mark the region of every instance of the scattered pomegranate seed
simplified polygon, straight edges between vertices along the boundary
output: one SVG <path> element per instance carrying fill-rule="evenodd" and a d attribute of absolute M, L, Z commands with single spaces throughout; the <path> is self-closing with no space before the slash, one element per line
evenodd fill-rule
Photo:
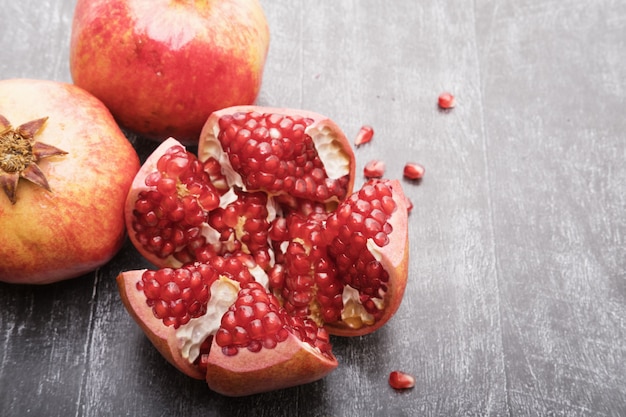
<path fill-rule="evenodd" d="M 392 371 L 389 376 L 389 383 L 391 387 L 398 390 L 405 389 L 413 388 L 415 385 L 415 381 L 414 377 L 406 373 L 399 371 Z"/>
<path fill-rule="evenodd" d="M 451 93 L 447 92 L 444 92 L 439 95 L 438 100 L 438 104 L 440 108 L 445 109 L 450 109 L 454 107 L 456 103 L 455 102 L 455 98 Z"/>
<path fill-rule="evenodd" d="M 371 141 L 373 137 L 374 131 L 372 127 L 368 125 L 363 125 L 360 129 L 355 140 L 355 145 L 358 146 L 367 143 Z"/>
<path fill-rule="evenodd" d="M 422 178 L 425 172 L 424 166 L 418 163 L 409 162 L 405 164 L 403 172 L 404 177 L 408 179 L 414 180 Z"/>
<path fill-rule="evenodd" d="M 365 165 L 364 170 L 364 176 L 369 179 L 374 178 L 379 178 L 383 176 L 385 171 L 385 162 L 378 160 L 372 160 Z"/>

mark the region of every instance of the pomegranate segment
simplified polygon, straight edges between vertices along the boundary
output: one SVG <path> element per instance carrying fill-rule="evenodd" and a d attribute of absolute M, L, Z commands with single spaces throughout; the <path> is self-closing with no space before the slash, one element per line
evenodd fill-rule
<path fill-rule="evenodd" d="M 261 282 L 254 281 L 242 262 L 233 257 L 219 258 L 213 265 L 198 264 L 174 270 L 167 268 L 155 271 L 146 270 L 121 273 L 117 280 L 125 306 L 160 352 L 178 369 L 195 378 L 205 378 L 211 388 L 226 395 L 238 396 L 315 381 L 336 368 L 337 362 L 331 351 L 328 333 L 310 320 L 290 317 Z M 159 305 L 163 302 L 193 311 L 186 314 L 187 320 L 172 321 L 173 308 L 169 310 L 164 320 Z M 161 291 L 155 291 L 153 286 L 161 287 Z M 199 290 L 193 295 L 192 287 Z M 212 280 L 207 294 L 206 288 Z"/>
<path fill-rule="evenodd" d="M 271 262 L 267 246 L 267 230 L 277 211 L 265 193 L 249 193 L 236 189 L 225 188 L 221 168 L 212 158 L 202 163 L 175 139 L 171 138 L 162 143 L 147 160 L 135 178 L 126 202 L 126 221 L 131 241 L 146 259 L 158 267 L 177 267 L 198 261 L 206 262 L 215 256 L 233 253 L 244 253 L 252 255 L 257 263 L 265 267 Z"/>
<path fill-rule="evenodd" d="M 338 126 L 327 118 L 318 114 L 299 110 L 267 108 L 252 106 L 239 106 L 221 110 L 212 114 L 202 130 L 199 145 L 199 160 L 204 161 L 213 158 L 221 164 L 229 184 L 239 186 L 246 190 L 262 190 L 271 195 L 282 195 L 322 202 L 341 201 L 351 193 L 354 180 L 354 153 L 345 135 Z"/>
<path fill-rule="evenodd" d="M 220 195 L 211 183 L 201 164 L 195 156 L 179 145 L 169 148 L 157 162 L 157 170 L 149 174 L 145 179 L 145 184 L 148 189 L 139 193 L 133 213 L 135 217 L 132 226 L 136 237 L 144 248 L 160 258 L 165 258 L 174 254 L 198 236 L 200 227 L 206 222 L 208 212 L 218 207 L 220 200 Z"/>
<path fill-rule="evenodd" d="M 168 138 L 148 158 L 135 177 L 126 200 L 125 211 L 126 224 L 130 239 L 134 245 L 147 260 L 159 267 L 179 267 L 184 263 L 176 258 L 180 256 L 180 252 L 202 240 L 203 225 L 207 215 L 207 209 L 212 209 L 219 201 L 220 195 L 210 182 L 210 178 L 194 155 L 186 151 L 182 145 L 173 138 Z"/>
<path fill-rule="evenodd" d="M 340 321 L 324 323 L 330 334 L 345 336 L 352 336 L 368 334 L 376 330 L 386 323 L 396 312 L 404 295 L 408 274 L 408 217 L 407 200 L 398 180 L 373 180 L 367 182 L 362 188 L 343 203 L 330 216 L 327 222 L 327 228 L 336 232 L 328 251 L 337 268 L 337 274 L 341 279 L 343 286 L 342 298 L 343 308 Z"/>
<path fill-rule="evenodd" d="M 396 310 L 404 292 L 408 254 L 405 239 L 408 210 L 398 181 L 370 180 L 359 191 L 354 193 L 331 213 L 314 210 L 307 215 L 292 213 L 283 221 L 275 222 L 271 231 L 277 262 L 269 274 L 270 285 L 281 298 L 289 314 L 300 317 L 308 317 L 327 328 L 330 333 L 349 335 L 370 333 L 384 324 Z M 391 235 L 401 240 L 400 245 L 391 242 Z"/>
<path fill-rule="evenodd" d="M 277 298 L 269 292 L 259 282 L 251 282 L 243 285 L 237 296 L 236 300 L 222 317 L 220 327 L 215 336 L 215 340 L 225 356 L 235 356 L 243 347 L 252 352 L 257 352 L 263 349 L 272 349 L 284 341 L 292 334 L 302 341 L 308 343 L 312 348 L 316 348 L 324 355 L 331 359 L 333 358 L 327 332 L 310 320 L 291 316 L 282 308 Z"/>
<path fill-rule="evenodd" d="M 336 268 L 328 253 L 328 244 L 332 238 L 325 225 L 328 214 L 316 211 L 306 215 L 292 212 L 285 221 L 287 233 L 279 237 L 274 233 L 275 239 L 272 244 L 276 249 L 276 254 L 277 263 L 270 273 L 270 285 L 281 298 L 287 311 L 293 316 L 304 317 L 309 317 L 319 324 L 336 321 L 340 319 L 343 307 L 342 298 L 343 284 L 338 280 Z"/>
<path fill-rule="evenodd" d="M 217 392 L 231 396 L 240 396 L 284 388 L 315 381 L 325 376 L 337 367 L 337 361 L 332 353 L 328 334 L 325 329 L 316 325 L 312 320 L 290 316 L 280 305 L 279 300 L 256 281 L 243 285 L 234 302 L 222 317 L 221 324 L 214 337 L 210 349 L 202 354 L 199 365 L 206 373 L 206 379 L 210 388 Z"/>
<path fill-rule="evenodd" d="M 148 304 L 146 296 L 144 292 L 137 288 L 141 285 L 142 277 L 147 270 L 134 270 L 120 273 L 116 280 L 120 294 L 120 297 L 126 309 L 131 316 L 140 327 L 151 342 L 164 358 L 180 371 L 193 378 L 200 379 L 205 379 L 205 373 L 197 366 L 182 356 L 182 352 L 176 334 L 176 329 L 172 326 L 168 326 L 164 325 L 163 321 L 156 316 L 153 310 Z"/>

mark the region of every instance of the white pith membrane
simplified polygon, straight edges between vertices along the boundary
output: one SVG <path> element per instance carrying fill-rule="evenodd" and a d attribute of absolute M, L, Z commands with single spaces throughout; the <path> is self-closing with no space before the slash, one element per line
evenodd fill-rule
<path fill-rule="evenodd" d="M 349 285 L 345 285 L 342 295 L 343 307 L 341 317 L 343 322 L 349 327 L 357 330 L 365 325 L 372 325 L 376 322 L 374 316 L 368 312 L 361 302 L 359 292 Z M 382 248 L 377 245 L 371 238 L 367 238 L 366 245 L 369 251 L 378 263 L 382 259 L 381 252 Z M 384 298 L 379 298 L 372 297 L 370 298 L 378 309 L 381 310 L 385 307 Z"/>
<path fill-rule="evenodd" d="M 181 356 L 192 363 L 200 356 L 200 348 L 206 338 L 216 334 L 220 326 L 222 317 L 237 299 L 238 292 L 241 288 L 239 283 L 225 276 L 221 276 L 210 286 L 210 292 L 211 296 L 208 302 L 206 313 L 199 317 L 190 319 L 188 323 L 179 327 L 176 331 L 176 338 L 181 351 Z M 268 278 L 266 273 L 258 266 L 254 266 L 250 271 L 256 281 L 262 285 L 267 291 L 268 288 Z"/>
<path fill-rule="evenodd" d="M 192 363 L 197 359 L 200 353 L 200 348 L 205 339 L 210 335 L 214 335 L 220 327 L 221 319 L 230 306 L 236 301 L 237 295 L 240 289 L 239 283 L 221 275 L 220 278 L 213 283 L 210 288 L 211 297 L 207 305 L 207 310 L 204 315 L 196 318 L 192 318 L 189 322 L 177 329 L 176 335 L 181 351 L 181 356 Z"/>
<path fill-rule="evenodd" d="M 211 134 L 201 144 L 198 150 L 198 159 L 203 163 L 207 161 L 208 159 L 213 158 L 219 163 L 222 173 L 225 177 L 228 185 L 231 189 L 235 186 L 245 190 L 242 178 L 232 167 L 227 153 L 223 149 L 221 144 L 218 139 L 220 131 L 219 124 L 216 123 Z"/>
<path fill-rule="evenodd" d="M 332 131 L 328 126 L 324 125 L 319 126 L 313 125 L 305 131 L 310 135 L 314 143 L 320 159 L 329 178 L 334 179 L 338 179 L 349 174 L 349 158 L 344 155 Z"/>
<path fill-rule="evenodd" d="M 201 235 L 205 237 L 209 243 L 218 242 L 220 237 L 220 233 L 216 230 L 206 223 L 202 225 Z M 220 201 L 219 208 L 223 209 L 238 199 L 237 195 L 231 187 L 225 194 L 220 197 Z M 181 247 L 176 249 L 179 250 L 183 248 Z"/>

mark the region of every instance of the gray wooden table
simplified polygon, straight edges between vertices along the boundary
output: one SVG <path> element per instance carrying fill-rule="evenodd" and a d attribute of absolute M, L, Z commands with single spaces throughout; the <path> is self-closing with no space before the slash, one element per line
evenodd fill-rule
<path fill-rule="evenodd" d="M 129 243 L 110 263 L 86 277 L 43 287 L 0 285 L 0 416 L 475 416 L 625 416 L 626 407 L 626 2 L 617 0 L 348 1 L 340 0 L 303 1 L 263 0 L 273 37 L 259 104 L 310 109 L 330 116 L 353 138 L 362 124 L 371 124 L 376 130 L 373 142 L 356 150 L 359 173 L 366 162 L 377 157 L 387 163 L 387 177 L 401 178 L 403 164 L 410 159 L 426 166 L 426 175 L 419 185 L 404 180 L 405 190 L 415 206 L 410 218 L 411 258 L 407 295 L 397 314 L 386 327 L 368 337 L 332 340 L 341 366 L 327 378 L 311 385 L 240 399 L 225 398 L 177 372 L 160 357 L 122 307 L 113 279 L 119 271 L 146 266 Z M 68 49 L 73 0 L 0 0 L 0 78 L 25 77 L 69 81 Z M 415 374 L 416 388 L 396 393 L 387 384 L 388 373 L 399 368 Z M 457 107 L 448 112 L 437 109 L 437 95 L 446 89 L 457 95 Z M 156 144 L 129 135 L 143 159 Z"/>

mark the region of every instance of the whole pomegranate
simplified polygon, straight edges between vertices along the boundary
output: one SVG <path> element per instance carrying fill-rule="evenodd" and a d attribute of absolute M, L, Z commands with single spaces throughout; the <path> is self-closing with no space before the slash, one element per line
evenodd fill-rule
<path fill-rule="evenodd" d="M 125 238 L 124 203 L 133 178 L 139 168 L 139 160 L 135 151 L 121 131 L 104 105 L 89 93 L 73 85 L 51 81 L 23 79 L 0 80 L 0 186 L 3 191 L 0 196 L 0 281 L 15 283 L 42 284 L 76 277 L 93 270 L 110 260 L 120 248 Z"/>
<path fill-rule="evenodd" d="M 195 378 L 205 378 L 211 388 L 225 395 L 239 396 L 309 382 L 323 377 L 338 365 L 330 346 L 329 334 L 350 336 L 371 333 L 388 321 L 399 307 L 407 281 L 408 250 L 407 201 L 398 181 L 370 180 L 354 192 L 355 158 L 349 143 L 337 124 L 320 114 L 299 110 L 241 106 L 215 111 L 204 125 L 196 157 L 174 139 L 165 140 L 145 162 L 134 181 L 126 203 L 126 219 L 130 238 L 139 251 L 160 269 L 124 272 L 117 278 L 123 302 L 160 352 L 177 368 Z"/>
<path fill-rule="evenodd" d="M 215 110 L 238 104 L 252 104 L 259 93 L 264 65 L 269 45 L 269 30 L 265 16 L 258 0 L 77 0 L 70 43 L 70 68 L 74 83 L 90 92 L 104 102 L 119 123 L 129 129 L 157 140 L 173 136 L 183 143 L 197 143 L 199 133 L 208 116 Z"/>

